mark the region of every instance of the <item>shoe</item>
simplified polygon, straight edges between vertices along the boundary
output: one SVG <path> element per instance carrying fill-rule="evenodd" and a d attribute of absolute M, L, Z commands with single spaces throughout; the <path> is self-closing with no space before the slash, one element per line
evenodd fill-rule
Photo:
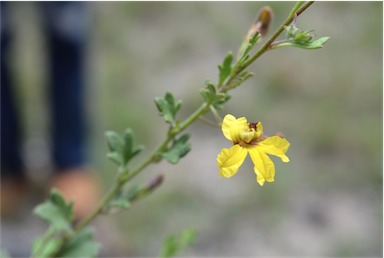
<path fill-rule="evenodd" d="M 100 185 L 99 181 L 93 172 L 87 170 L 83 168 L 78 168 L 74 169 L 71 169 L 59 171 L 52 181 L 51 186 L 59 190 L 67 201 L 73 200 L 74 202 L 73 211 L 74 209 L 74 217 L 75 221 L 81 220 L 83 218 L 87 215 L 95 208 L 98 203 L 100 194 Z"/>

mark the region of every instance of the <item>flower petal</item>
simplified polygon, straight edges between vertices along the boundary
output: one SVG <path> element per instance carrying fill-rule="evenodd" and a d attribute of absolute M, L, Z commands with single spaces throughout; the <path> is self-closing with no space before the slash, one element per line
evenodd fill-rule
<path fill-rule="evenodd" d="M 290 145 L 290 143 L 284 138 L 279 137 L 281 136 L 272 136 L 258 143 L 259 144 L 255 147 L 262 151 L 266 153 L 280 157 L 283 162 L 289 162 L 289 158 L 285 155 Z"/>
<path fill-rule="evenodd" d="M 256 174 L 257 178 L 257 181 L 262 187 L 266 180 L 268 182 L 273 182 L 274 180 L 275 172 L 275 168 L 274 164 L 270 158 L 263 151 L 259 151 L 259 149 L 257 148 L 252 148 L 248 149 L 249 153 L 254 164 L 254 170 Z"/>
<path fill-rule="evenodd" d="M 256 130 L 255 135 L 256 137 L 260 137 L 260 136 L 263 132 L 263 127 L 261 122 L 258 122 L 256 126 Z"/>
<path fill-rule="evenodd" d="M 244 161 L 247 154 L 247 150 L 238 145 L 235 145 L 228 149 L 224 148 L 218 156 L 217 159 L 218 163 L 217 164 L 220 168 L 220 175 L 224 177 L 229 178 L 233 176 L 238 170 Z"/>
<path fill-rule="evenodd" d="M 222 130 L 225 137 L 229 140 L 236 144 L 240 142 L 240 131 L 248 128 L 248 126 L 246 118 L 244 117 L 237 119 L 232 115 L 229 114 L 224 117 L 222 125 Z"/>

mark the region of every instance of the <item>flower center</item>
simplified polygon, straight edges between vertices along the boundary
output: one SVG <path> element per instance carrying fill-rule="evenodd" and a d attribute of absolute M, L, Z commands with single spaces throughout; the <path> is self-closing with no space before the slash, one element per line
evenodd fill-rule
<path fill-rule="evenodd" d="M 255 133 L 254 129 L 250 129 L 249 131 L 245 131 L 245 130 L 241 132 L 240 131 L 240 136 L 241 142 L 243 142 L 247 143 L 251 142 L 255 135 Z"/>
<path fill-rule="evenodd" d="M 243 147 L 248 148 L 252 147 L 256 145 L 267 138 L 265 135 L 260 135 L 257 131 L 257 124 L 259 123 L 248 123 L 248 127 L 240 131 L 239 135 L 240 140 L 238 143 L 239 145 Z"/>

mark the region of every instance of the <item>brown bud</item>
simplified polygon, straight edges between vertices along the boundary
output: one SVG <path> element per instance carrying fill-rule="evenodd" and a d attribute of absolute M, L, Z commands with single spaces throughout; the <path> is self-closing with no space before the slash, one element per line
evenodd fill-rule
<path fill-rule="evenodd" d="M 261 37 L 265 37 L 266 33 L 267 34 L 270 24 L 272 23 L 273 15 L 272 9 L 268 6 L 264 6 L 266 7 L 263 7 L 259 14 L 257 19 L 253 25 L 251 29 L 256 33 L 257 31 L 260 33 Z"/>

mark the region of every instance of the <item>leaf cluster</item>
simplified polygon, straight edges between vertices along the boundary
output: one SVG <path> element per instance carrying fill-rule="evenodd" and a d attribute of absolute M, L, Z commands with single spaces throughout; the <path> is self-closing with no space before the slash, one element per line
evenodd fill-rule
<path fill-rule="evenodd" d="M 189 137 L 188 133 L 181 136 L 181 137 L 173 139 L 172 144 L 167 150 L 161 153 L 161 157 L 167 160 L 170 164 L 175 164 L 191 150 L 191 145 L 188 143 Z"/>
<path fill-rule="evenodd" d="M 177 126 L 176 125 L 176 115 L 177 113 L 180 109 L 182 104 L 181 100 L 175 102 L 175 100 L 173 94 L 169 92 L 167 92 L 164 98 L 159 97 L 155 98 L 155 103 L 159 111 L 161 116 L 164 118 L 165 122 L 169 124 L 173 127 Z"/>
<path fill-rule="evenodd" d="M 75 232 L 72 226 L 73 220 L 73 201 L 66 202 L 61 193 L 56 189 L 52 189 L 48 198 L 44 203 L 40 204 L 34 209 L 34 213 L 39 217 L 47 222 L 50 226 L 47 234 L 42 237 L 35 240 L 32 249 L 32 256 L 40 258 L 51 257 L 55 254 L 55 257 L 96 257 L 99 250 L 99 244 L 98 244 L 92 240 L 93 233 L 89 228 L 85 228 L 79 232 Z M 67 243 L 64 239 L 70 239 Z M 56 252 L 60 249 L 58 253 Z"/>
<path fill-rule="evenodd" d="M 309 50 L 322 48 L 325 43 L 331 38 L 329 37 L 322 37 L 318 39 L 315 40 L 315 36 L 311 33 L 315 30 L 311 30 L 303 31 L 297 28 L 294 21 L 291 25 L 287 26 L 285 26 L 285 28 L 287 35 L 287 40 L 274 44 L 272 48 L 276 48 L 290 46 L 296 47 Z"/>
<path fill-rule="evenodd" d="M 107 131 L 105 134 L 107 141 L 109 149 L 109 154 L 108 152 L 107 157 L 118 165 L 123 171 L 130 160 L 140 153 L 144 148 L 142 145 L 138 146 L 134 146 L 133 141 L 133 134 L 131 129 L 126 129 L 122 136 L 118 135 L 115 131 Z"/>
<path fill-rule="evenodd" d="M 230 98 L 231 97 L 227 94 L 222 92 L 219 92 L 218 90 L 212 82 L 208 81 L 207 81 L 205 87 L 200 90 L 200 93 L 204 99 L 205 102 L 210 104 L 217 109 L 221 109 L 224 103 L 226 103 Z"/>

